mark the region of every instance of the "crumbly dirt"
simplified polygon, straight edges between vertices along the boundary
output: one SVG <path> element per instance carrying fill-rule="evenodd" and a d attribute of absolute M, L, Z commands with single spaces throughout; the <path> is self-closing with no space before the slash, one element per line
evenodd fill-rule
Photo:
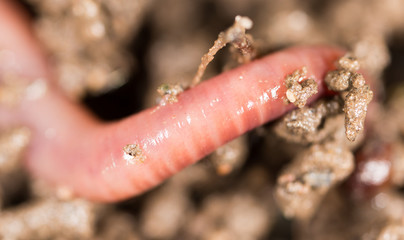
<path fill-rule="evenodd" d="M 344 91 L 348 89 L 350 85 L 350 81 L 349 80 L 351 76 L 351 72 L 346 70 L 334 70 L 336 71 L 332 71 L 326 75 L 325 82 L 326 82 L 329 89 L 333 91 Z"/>
<path fill-rule="evenodd" d="M 41 40 L 50 52 L 56 63 L 56 73 L 59 84 L 69 96 L 76 99 L 81 98 L 89 91 L 94 94 L 107 91 L 123 84 L 130 73 L 132 58 L 125 49 L 133 35 L 139 29 L 143 17 L 152 2 L 147 0 L 128 1 L 120 0 L 111 2 L 102 0 L 64 1 L 49 1 L 27 0 L 34 5 L 36 10 L 41 12 L 36 21 L 36 31 Z"/>
<path fill-rule="evenodd" d="M 218 175 L 227 175 L 231 173 L 236 170 L 240 169 L 246 160 L 248 153 L 248 149 L 246 145 L 247 141 L 247 136 L 241 136 L 220 147 L 213 152 L 209 157 L 209 159 L 212 163 Z"/>
<path fill-rule="evenodd" d="M 278 122 L 275 127 L 275 132 L 281 137 L 290 142 L 293 142 L 301 144 L 306 144 L 321 141 L 332 134 L 340 125 L 333 123 L 335 122 L 326 117 L 334 116 L 338 118 L 337 114 L 341 112 L 341 107 L 338 100 L 324 100 L 317 103 L 312 107 L 306 107 L 294 110 L 284 116 L 281 121 Z"/>
<path fill-rule="evenodd" d="M 86 201 L 59 197 L 70 195 L 64 191 L 42 186 L 22 172 L 19 161 L 24 160 L 24 144 L 18 148 L 10 134 L 13 129 L 0 129 L 0 156 L 4 161 L 0 165 L 0 238 L 7 239 L 290 239 L 336 240 L 355 239 L 402 239 L 404 204 L 402 188 L 404 184 L 404 109 L 404 86 L 391 84 L 395 79 L 402 80 L 403 72 L 400 67 L 393 71 L 385 67 L 400 65 L 404 20 L 402 16 L 404 1 L 398 0 L 375 1 L 369 0 L 316 1 L 210 0 L 193 1 L 181 0 L 152 1 L 104 0 L 25 0 L 33 11 L 37 34 L 51 57 L 58 84 L 67 95 L 76 100 L 89 98 L 95 102 L 91 107 L 99 115 L 109 119 L 123 117 L 140 109 L 156 105 L 156 89 L 163 84 L 189 86 L 194 78 L 209 78 L 228 68 L 253 60 L 258 54 L 266 54 L 288 46 L 299 44 L 329 44 L 343 47 L 352 52 L 335 63 L 336 69 L 325 78 L 329 88 L 339 93 L 334 99 L 324 99 L 309 106 L 305 104 L 306 94 L 300 81 L 292 81 L 289 96 L 299 108 L 287 114 L 279 121 L 257 129 L 237 141 L 221 148 L 212 156 L 186 169 L 150 192 L 121 203 L 99 205 Z M 376 172 L 370 166 L 361 171 L 352 169 L 352 159 L 376 138 L 381 146 L 391 145 L 390 176 L 378 185 Z M 3 74 L 0 80 L 0 101 L 15 104 L 25 93 L 26 85 L 12 91 L 5 88 L 6 78 Z M 361 176 L 373 183 L 371 188 L 362 184 L 349 185 L 346 179 L 352 170 L 351 177 Z M 179 90 L 175 87 L 170 91 L 163 90 L 164 103 L 174 102 Z M 378 102 L 367 107 L 372 95 L 365 83 L 371 84 Z M 250 17 L 254 27 L 244 17 L 234 23 L 236 14 Z M 365 192 L 367 197 L 358 199 L 353 196 L 359 191 Z M 201 57 L 208 51 L 199 71 L 195 77 Z M 138 154 L 136 150 L 129 159 L 130 164 Z M 353 143 L 346 138 L 345 120 L 349 139 L 356 139 Z M 230 51 L 218 50 L 230 44 Z M 370 162 L 375 153 L 370 153 L 366 162 Z M 310 92 L 315 87 L 308 83 Z M 8 75 L 9 80 L 19 76 Z M 293 218 L 286 221 L 282 215 Z M 221 30 L 218 41 L 213 42 Z M 8 63 L 1 59 L 0 65 Z M 387 77 L 384 73 L 395 73 Z"/>
<path fill-rule="evenodd" d="M 325 81 L 329 89 L 340 93 L 340 95 L 344 102 L 345 122 L 346 136 L 351 141 L 355 141 L 357 136 L 364 128 L 364 124 L 368 106 L 373 97 L 373 92 L 366 83 L 363 75 L 357 72 L 360 66 L 358 60 L 349 53 L 338 60 L 337 64 L 337 70 L 329 72 L 325 77 Z"/>
<path fill-rule="evenodd" d="M 329 190 L 333 186 L 345 178 L 353 171 L 354 165 L 354 157 L 349 150 L 336 144 L 328 143 L 321 145 L 314 145 L 297 156 L 293 161 L 281 174 L 278 178 L 277 187 L 275 194 L 277 202 L 286 217 L 290 218 L 307 219 L 313 215 L 318 205 L 324 196 Z"/>
<path fill-rule="evenodd" d="M 395 223 L 385 226 L 381 231 L 381 232 L 378 237 L 377 240 L 388 240 L 403 239 L 404 237 L 404 225 L 399 223 L 393 224 Z"/>
<path fill-rule="evenodd" d="M 184 91 L 184 88 L 179 84 L 172 85 L 170 84 L 162 84 L 157 90 L 161 97 L 160 103 L 160 106 L 164 106 L 164 105 L 173 103 L 178 102 L 178 98 L 177 97 L 180 93 Z"/>
<path fill-rule="evenodd" d="M 192 205 L 183 188 L 173 186 L 171 187 L 166 187 L 164 190 L 156 192 L 151 200 L 145 203 L 140 220 L 140 225 L 144 236 L 150 239 L 173 239 L 176 235 L 186 223 L 187 215 L 192 215 Z"/>
<path fill-rule="evenodd" d="M 143 152 L 142 150 L 138 144 L 128 144 L 122 148 L 124 153 L 123 155 L 124 159 L 127 161 L 127 164 L 133 164 L 138 161 L 139 162 L 144 162 L 146 158 L 144 154 L 143 156 Z"/>
<path fill-rule="evenodd" d="M 3 211 L 0 217 L 0 234 L 7 239 L 53 239 L 57 237 L 64 237 L 68 239 L 79 238 L 88 238 L 93 235 L 95 220 L 95 216 L 94 205 L 81 200 L 77 200 L 66 202 L 51 199 L 38 201 L 29 205 L 20 207 L 17 211 Z"/>
<path fill-rule="evenodd" d="M 4 175 L 12 171 L 20 166 L 20 159 L 25 149 L 28 145 L 31 137 L 31 132 L 29 128 L 23 127 L 16 127 L 0 133 L 0 175 Z"/>
<path fill-rule="evenodd" d="M 136 226 L 138 225 L 135 219 L 129 214 L 112 212 L 109 217 L 104 220 L 100 226 L 101 231 L 99 235 L 103 237 L 103 239 L 118 239 L 137 240 L 141 240 L 140 234 L 138 233 L 139 231 Z"/>
<path fill-rule="evenodd" d="M 307 69 L 308 68 L 304 67 L 295 71 L 289 75 L 285 79 L 285 85 L 287 89 L 286 92 L 286 100 L 285 98 L 286 103 L 293 103 L 296 107 L 302 108 L 305 106 L 308 99 L 310 97 L 318 92 L 317 84 L 315 80 L 307 77 Z"/>
<path fill-rule="evenodd" d="M 345 104 L 343 110 L 345 113 L 345 125 L 347 138 L 351 141 L 355 141 L 357 136 L 364 128 L 364 124 L 368 106 L 373 97 L 373 93 L 368 86 L 364 86 L 359 88 L 352 88 L 348 93 L 345 98 Z"/>

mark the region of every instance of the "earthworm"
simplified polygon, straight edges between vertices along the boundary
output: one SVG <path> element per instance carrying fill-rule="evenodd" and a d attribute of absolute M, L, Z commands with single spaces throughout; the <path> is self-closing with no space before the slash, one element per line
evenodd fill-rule
<path fill-rule="evenodd" d="M 0 40 L 0 49 L 6 47 L 11 52 L 19 55 L 20 59 L 31 60 L 18 62 L 23 70 L 33 61 L 43 61 L 35 64 L 40 68 L 28 73 L 22 72 L 18 73 L 31 79 L 44 78 L 47 84 L 47 90 L 39 97 L 32 100 L 22 99 L 16 108 L 7 108 L 0 105 L 0 126 L 13 123 L 24 124 L 32 129 L 33 138 L 25 156 L 25 164 L 32 174 L 53 184 L 71 190 L 74 194 L 95 201 L 109 202 L 121 200 L 141 193 L 157 185 L 185 167 L 196 162 L 213 151 L 218 147 L 253 128 L 275 119 L 294 107 L 290 104 L 286 105 L 284 101 L 285 91 L 284 80 L 287 75 L 303 67 L 307 67 L 307 75 L 313 78 L 318 84 L 318 93 L 309 99 L 312 101 L 326 93 L 323 79 L 328 70 L 334 69 L 334 61 L 343 55 L 344 51 L 336 47 L 326 46 L 303 46 L 291 48 L 277 52 L 214 77 L 180 94 L 177 102 L 144 110 L 125 119 L 116 122 L 102 123 L 77 104 L 67 99 L 51 82 L 52 76 L 41 51 L 26 50 L 33 58 L 24 58 L 25 51 L 18 50 L 18 46 L 6 38 Z M 14 26 L 12 34 L 19 38 L 26 39 L 21 44 L 28 44 L 33 38 L 27 28 L 20 28 L 26 24 L 21 22 Z M 0 25 L 0 32 L 10 31 L 9 25 Z M 3 15 L 0 9 L 0 18 L 15 18 L 10 14 Z M 128 148 L 136 151 L 130 156 Z M 1 19 L 0 24 L 11 20 Z"/>

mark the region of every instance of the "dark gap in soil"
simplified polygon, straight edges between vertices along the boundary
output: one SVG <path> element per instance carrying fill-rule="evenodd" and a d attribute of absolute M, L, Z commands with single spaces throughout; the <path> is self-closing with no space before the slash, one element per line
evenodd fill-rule
<path fill-rule="evenodd" d="M 265 239 L 282 240 L 289 240 L 293 239 L 292 236 L 292 221 L 287 219 L 280 215 L 276 218 L 275 224 L 270 232 L 268 237 Z"/>
<path fill-rule="evenodd" d="M 385 70 L 382 77 L 385 80 L 386 100 L 388 100 L 389 94 L 395 91 L 399 85 L 403 85 L 404 54 L 404 45 L 402 44 L 404 40 L 404 32 L 403 34 L 395 36 L 391 39 L 389 46 L 389 53 L 391 57 L 390 63 Z"/>
<path fill-rule="evenodd" d="M 29 17 L 33 19 L 37 18 L 38 14 L 35 8 L 29 3 L 28 3 L 24 0 L 20 1 L 16 1 L 16 4 L 20 6 L 25 10 Z"/>
<path fill-rule="evenodd" d="M 128 116 L 143 109 L 144 102 L 147 86 L 148 88 L 148 73 L 145 59 L 149 48 L 149 44 L 151 39 L 151 32 L 150 25 L 146 22 L 139 31 L 132 43 L 127 50 L 136 58 L 135 65 L 132 69 L 132 73 L 126 83 L 122 86 L 100 95 L 92 95 L 88 94 L 83 100 L 83 102 L 95 115 L 104 120 L 117 120 Z"/>
<path fill-rule="evenodd" d="M 7 184 L 6 186 L 2 186 L 1 189 L 5 192 L 7 197 L 2 200 L 4 200 L 2 203 L 2 208 L 6 209 L 9 208 L 13 208 L 25 203 L 31 198 L 30 183 L 31 179 L 29 179 L 27 174 L 15 173 L 15 174 L 19 176 L 15 176 L 16 182 L 15 181 L 11 184 Z"/>

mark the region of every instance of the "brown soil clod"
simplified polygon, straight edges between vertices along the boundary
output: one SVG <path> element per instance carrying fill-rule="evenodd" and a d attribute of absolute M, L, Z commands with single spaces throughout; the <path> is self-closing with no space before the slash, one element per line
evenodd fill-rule
<path fill-rule="evenodd" d="M 403 239 L 404 237 L 404 224 L 402 223 L 391 223 L 393 224 L 389 224 L 383 228 L 378 237 L 377 240 L 386 240 Z"/>
<path fill-rule="evenodd" d="M 285 78 L 285 85 L 287 89 L 286 94 L 286 100 L 285 98 L 286 103 L 292 103 L 301 109 L 305 106 L 308 99 L 310 97 L 318 92 L 317 84 L 315 80 L 307 77 L 307 67 L 302 68 L 297 70 L 292 73 Z"/>
<path fill-rule="evenodd" d="M 366 85 L 360 88 L 352 88 L 348 93 L 345 98 L 345 104 L 343 110 L 345 113 L 345 123 L 346 133 L 347 139 L 354 142 L 357 136 L 364 128 L 364 121 L 366 116 L 368 104 L 369 104 L 373 97 L 373 93 L 367 85 Z"/>
<path fill-rule="evenodd" d="M 306 144 L 321 141 L 331 134 L 337 127 L 335 123 L 325 118 L 336 116 L 336 118 L 341 111 L 340 103 L 336 100 L 323 101 L 314 104 L 316 105 L 310 108 L 306 107 L 300 109 L 296 109 L 287 114 L 276 124 L 274 129 L 277 135 L 290 142 L 302 144 Z"/>
<path fill-rule="evenodd" d="M 23 154 L 31 139 L 31 131 L 26 127 L 19 127 L 15 128 L 12 128 L 6 131 L 0 133 L 0 175 L 5 175 L 10 172 L 14 171 L 20 167 L 20 161 Z"/>
<path fill-rule="evenodd" d="M 11 210 L 3 211 L 0 217 L 0 239 L 6 239 L 89 239 L 94 235 L 94 230 L 96 215 L 96 205 L 83 200 L 65 201 L 61 201 L 52 199 L 34 201 L 28 205 L 22 206 L 16 210 Z"/>
<path fill-rule="evenodd" d="M 209 157 L 209 159 L 215 167 L 217 174 L 222 176 L 227 175 L 231 173 L 242 166 L 246 159 L 248 154 L 247 141 L 247 136 L 241 136 L 231 141 L 215 150 Z"/>
<path fill-rule="evenodd" d="M 142 162 L 144 162 L 146 158 L 146 156 L 144 156 L 142 150 L 138 144 L 127 144 L 127 145 L 123 147 L 124 157 L 124 158 L 127 162 L 127 164 L 133 164 L 137 161 Z"/>
<path fill-rule="evenodd" d="M 329 89 L 333 91 L 344 91 L 348 89 L 350 85 L 350 81 L 349 80 L 352 74 L 350 71 L 344 70 L 336 70 L 329 72 L 326 76 L 325 81 Z"/>
<path fill-rule="evenodd" d="M 283 172 L 278 179 L 275 195 L 278 204 L 286 217 L 302 219 L 307 219 L 312 216 L 324 196 L 329 190 L 333 186 L 347 177 L 353 171 L 354 165 L 354 157 L 350 151 L 334 143 L 328 143 L 323 145 L 314 145 L 297 156 L 297 157 Z"/>
<path fill-rule="evenodd" d="M 184 91 L 184 89 L 181 85 L 177 84 L 172 85 L 170 84 L 162 84 L 157 90 L 157 92 L 161 95 L 160 106 L 164 106 L 164 105 L 173 103 L 178 102 L 178 100 L 177 96 Z"/>
<path fill-rule="evenodd" d="M 362 74 L 355 72 L 359 70 L 359 61 L 349 53 L 338 60 L 337 64 L 337 70 L 331 71 L 325 76 L 325 81 L 329 89 L 335 91 L 340 92 L 340 95 L 344 102 L 345 122 L 346 135 L 349 141 L 355 141 L 357 136 L 364 128 L 364 123 L 367 111 L 368 104 L 369 104 L 373 97 L 373 93 L 369 86 L 366 83 Z"/>
<path fill-rule="evenodd" d="M 337 62 L 337 68 L 341 69 L 345 69 L 349 71 L 357 71 L 360 69 L 360 65 L 358 60 L 350 53 L 347 53 L 347 54 L 340 58 Z"/>

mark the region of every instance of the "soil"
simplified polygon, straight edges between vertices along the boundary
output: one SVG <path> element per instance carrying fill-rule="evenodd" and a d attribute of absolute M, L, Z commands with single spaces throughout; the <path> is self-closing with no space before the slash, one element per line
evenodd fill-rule
<path fill-rule="evenodd" d="M 157 1 L 153 0 L 61 0 L 27 0 L 23 2 L 32 15 L 37 34 L 55 62 L 59 85 L 68 96 L 87 105 L 94 113 L 107 120 L 118 119 L 149 106 L 174 102 L 184 86 L 191 86 L 206 78 L 284 47 L 299 44 L 331 44 L 346 48 L 350 53 L 335 63 L 335 69 L 324 78 L 332 95 L 306 106 L 306 100 L 318 90 L 303 69 L 297 69 L 284 80 L 289 92 L 285 98 L 299 107 L 275 122 L 259 128 L 220 148 L 210 156 L 180 173 L 150 192 L 123 202 L 112 204 L 97 204 L 81 199 L 71 199 L 71 195 L 62 189 L 52 189 L 25 173 L 20 164 L 30 133 L 26 128 L 2 129 L 0 135 L 0 238 L 5 239 L 378 239 L 383 240 L 404 239 L 404 140 L 403 79 L 403 53 L 404 19 L 402 15 L 404 0 L 285 1 L 241 0 L 202 0 L 198 1 L 176 0 Z M 125 146 L 130 161 L 142 160 L 142 153 L 138 146 Z M 11 97 L 0 101 L 13 103 L 16 99 Z M 207 52 L 206 58 L 198 71 L 201 58 Z"/>

